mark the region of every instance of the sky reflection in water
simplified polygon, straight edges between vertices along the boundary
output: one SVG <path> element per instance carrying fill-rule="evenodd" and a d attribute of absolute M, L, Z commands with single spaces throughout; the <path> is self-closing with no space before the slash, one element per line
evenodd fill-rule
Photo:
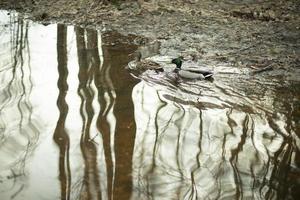
<path fill-rule="evenodd" d="M 124 68 L 128 61 L 128 54 L 133 52 L 137 47 L 133 43 L 134 37 L 125 37 L 115 33 L 101 33 L 95 30 L 62 25 L 43 26 L 24 20 L 15 13 L 8 15 L 4 11 L 0 13 L 1 42 L 0 65 L 0 199 L 273 199 L 296 198 L 299 193 L 299 126 L 299 82 L 288 82 L 277 79 L 270 83 L 270 77 L 255 78 L 244 75 L 234 77 L 227 75 L 216 75 L 215 81 L 179 82 L 175 84 L 163 74 L 144 73 L 140 76 L 142 80 L 134 80 Z"/>

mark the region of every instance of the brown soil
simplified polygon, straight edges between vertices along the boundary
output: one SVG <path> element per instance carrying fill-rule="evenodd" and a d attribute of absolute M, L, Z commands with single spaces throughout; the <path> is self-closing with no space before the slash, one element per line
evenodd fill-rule
<path fill-rule="evenodd" d="M 143 37 L 135 41 L 139 46 L 155 40 L 161 41 L 160 53 L 176 55 L 187 52 L 207 63 L 213 64 L 217 63 L 228 62 L 241 67 L 262 68 L 271 66 L 277 69 L 283 69 L 290 72 L 299 71 L 300 61 L 300 1 L 295 0 L 285 1 L 260 1 L 248 0 L 244 1 L 230 0 L 219 2 L 215 0 L 178 0 L 174 1 L 160 0 L 146 2 L 126 1 L 112 1 L 117 3 L 105 3 L 95 0 L 83 0 L 79 1 L 69 0 L 25 0 L 16 2 L 12 0 L 5 0 L 0 2 L 0 9 L 13 9 L 25 14 L 28 18 L 46 23 L 56 22 L 81 25 L 85 27 L 95 27 L 104 31 L 115 30 L 125 35 L 132 34 Z"/>

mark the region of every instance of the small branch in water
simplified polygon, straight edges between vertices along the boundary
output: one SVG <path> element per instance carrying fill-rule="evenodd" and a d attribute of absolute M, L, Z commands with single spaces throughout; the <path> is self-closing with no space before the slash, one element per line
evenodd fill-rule
<path fill-rule="evenodd" d="M 12 175 L 9 175 L 5 178 L 10 179 L 14 179 L 19 177 L 23 175 L 24 174 L 16 174 L 11 168 Z"/>
<path fill-rule="evenodd" d="M 252 74 L 255 74 L 267 71 L 273 70 L 273 67 L 270 65 L 267 66 L 262 68 L 259 68 L 259 69 L 252 66 L 250 67 L 255 70 L 252 71 Z"/>
<path fill-rule="evenodd" d="M 14 68 L 12 67 L 7 67 L 2 69 L 1 68 L 0 73 L 4 71 L 6 71 Z"/>
<path fill-rule="evenodd" d="M 24 188 L 24 184 L 22 184 L 22 185 L 11 197 L 11 199 L 14 199 Z"/>

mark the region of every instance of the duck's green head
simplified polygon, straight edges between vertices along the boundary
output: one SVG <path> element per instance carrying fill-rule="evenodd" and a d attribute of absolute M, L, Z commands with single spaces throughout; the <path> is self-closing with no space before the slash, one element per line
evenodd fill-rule
<path fill-rule="evenodd" d="M 173 59 L 172 59 L 171 63 L 176 64 L 176 68 L 179 68 L 180 69 L 182 65 L 182 62 L 183 58 L 181 55 L 180 57 Z"/>

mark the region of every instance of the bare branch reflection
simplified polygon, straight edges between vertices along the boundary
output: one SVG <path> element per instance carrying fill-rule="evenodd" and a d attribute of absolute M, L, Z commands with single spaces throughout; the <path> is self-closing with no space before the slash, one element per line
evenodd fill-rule
<path fill-rule="evenodd" d="M 37 127 L 37 121 L 32 119 L 33 109 L 31 104 L 30 97 L 32 90 L 32 82 L 30 53 L 28 36 L 29 26 L 28 22 L 24 22 L 22 18 L 15 14 L 10 16 L 10 23 L 1 31 L 3 35 L 2 39 L 0 56 L 1 60 L 0 67 L 0 73 L 1 77 L 0 82 L 0 161 L 0 177 L 6 177 L 6 184 L 0 187 L 4 189 L 5 191 L 12 191 L 11 198 L 17 197 L 24 188 L 24 183 L 20 183 L 16 180 L 26 176 L 26 163 L 36 146 L 39 136 L 39 131 Z M 4 33 L 9 33 L 8 36 Z"/>
<path fill-rule="evenodd" d="M 244 101 L 239 92 L 226 90 L 226 95 L 230 95 L 234 92 L 241 101 L 235 102 L 229 99 L 225 104 L 218 106 L 219 97 L 207 95 L 196 99 L 193 92 L 185 94 L 188 90 L 196 88 L 187 87 L 183 83 L 178 86 L 187 88 L 183 90 L 173 90 L 165 85 L 153 85 L 151 76 L 144 76 L 144 80 L 135 86 L 132 96 L 135 108 L 135 120 L 137 124 L 137 128 L 133 161 L 133 174 L 134 192 L 131 199 L 222 199 L 226 198 L 235 199 L 264 199 L 285 198 L 290 194 L 286 185 L 290 173 L 288 169 L 293 159 L 292 155 L 296 150 L 293 146 L 293 135 L 289 125 L 289 118 L 280 117 L 275 119 L 271 110 L 261 109 L 259 105 L 251 107 L 248 103 L 253 103 L 251 98 Z M 209 101 L 210 107 L 203 106 Z M 201 90 L 201 86 L 194 85 Z M 179 99 L 180 95 L 184 99 Z"/>

